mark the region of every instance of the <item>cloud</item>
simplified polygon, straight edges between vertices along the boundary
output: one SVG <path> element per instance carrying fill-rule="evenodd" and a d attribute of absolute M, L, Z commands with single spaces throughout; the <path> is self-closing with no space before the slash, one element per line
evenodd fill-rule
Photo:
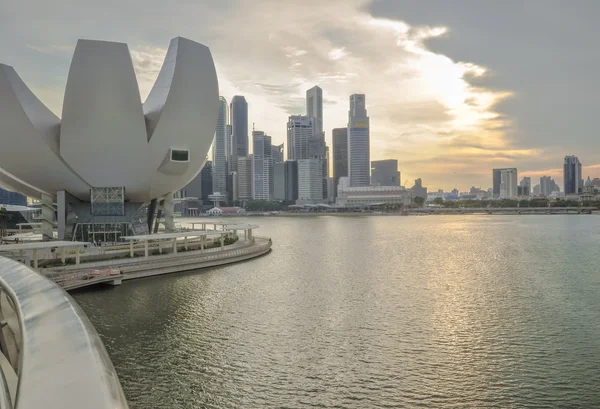
<path fill-rule="evenodd" d="M 38 46 L 29 44 L 25 44 L 26 47 L 35 51 L 46 54 L 68 53 L 72 53 L 75 49 L 75 45 L 52 45 Z"/>

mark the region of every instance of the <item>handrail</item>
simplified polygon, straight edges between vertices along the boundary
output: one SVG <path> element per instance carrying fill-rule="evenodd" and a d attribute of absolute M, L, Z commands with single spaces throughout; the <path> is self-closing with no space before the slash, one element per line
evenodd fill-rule
<path fill-rule="evenodd" d="M 76 302 L 56 284 L 24 265 L 0 256 L 0 289 L 11 302 L 15 310 L 21 336 L 16 339 L 18 346 L 18 361 L 15 369 L 18 376 L 16 396 L 12 403 L 12 408 L 25 409 L 73 409 L 78 408 L 101 409 L 126 409 L 128 406 L 116 373 L 98 334 Z"/>

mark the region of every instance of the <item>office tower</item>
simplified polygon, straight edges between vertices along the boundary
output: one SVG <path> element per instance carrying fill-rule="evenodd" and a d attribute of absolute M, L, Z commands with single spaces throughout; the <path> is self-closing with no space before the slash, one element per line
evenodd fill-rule
<path fill-rule="evenodd" d="M 539 194 L 541 194 L 547 196 L 556 191 L 560 191 L 560 190 L 558 186 L 554 180 L 549 176 L 544 176 L 540 177 L 540 190 Z"/>
<path fill-rule="evenodd" d="M 308 117 L 312 120 L 313 124 L 313 136 L 318 137 L 322 137 L 323 133 L 323 105 L 322 88 L 316 86 L 306 91 L 306 113 Z"/>
<path fill-rule="evenodd" d="M 394 159 L 387 160 L 371 161 L 371 184 L 375 186 L 400 186 L 400 173 L 398 170 L 398 161 Z"/>
<path fill-rule="evenodd" d="M 332 132 L 333 154 L 333 177 L 336 190 L 340 179 L 338 178 L 348 176 L 348 128 L 335 128 Z"/>
<path fill-rule="evenodd" d="M 410 189 L 413 194 L 414 197 L 420 197 L 424 199 L 427 199 L 427 188 L 422 185 L 422 180 L 423 179 L 419 178 L 415 180 L 415 182 L 414 186 Z M 457 194 L 458 196 L 458 191 Z"/>
<path fill-rule="evenodd" d="M 348 175 L 351 187 L 370 186 L 370 146 L 369 123 L 365 103 L 365 94 L 355 94 L 350 96 L 350 104 L 348 128 Z"/>
<path fill-rule="evenodd" d="M 565 156 L 564 161 L 564 191 L 565 195 L 576 193 L 579 193 L 583 186 L 582 171 L 582 166 L 580 160 L 575 156 Z"/>
<path fill-rule="evenodd" d="M 273 178 L 272 180 L 273 167 L 271 137 L 267 135 L 262 131 L 252 131 L 253 147 L 253 198 L 257 200 L 271 200 L 273 193 Z"/>
<path fill-rule="evenodd" d="M 237 157 L 244 157 L 248 156 L 248 104 L 243 96 L 234 96 L 230 105 L 231 126 L 230 151 L 230 170 L 237 171 Z"/>
<path fill-rule="evenodd" d="M 334 179 L 331 177 L 327 177 L 326 179 L 325 177 L 327 188 L 326 201 L 329 203 L 334 203 L 335 201 L 336 194 L 336 190 L 334 182 Z"/>
<path fill-rule="evenodd" d="M 298 161 L 298 201 L 301 203 L 321 203 L 323 199 L 322 164 L 319 159 L 303 159 Z"/>
<path fill-rule="evenodd" d="M 282 145 L 272 145 L 272 153 L 273 163 L 279 163 L 284 161 L 284 153 L 283 155 L 284 144 L 280 144 Z"/>
<path fill-rule="evenodd" d="M 212 191 L 226 194 L 227 190 L 227 184 L 228 168 L 227 163 L 229 152 L 229 136 L 227 132 L 228 130 L 229 115 L 227 102 L 225 98 L 221 96 L 219 99 L 219 106 L 215 136 L 215 137 L 212 149 L 213 179 L 213 184 Z"/>
<path fill-rule="evenodd" d="M 541 194 L 541 187 L 539 184 L 534 186 L 532 191 L 534 196 L 537 196 Z"/>
<path fill-rule="evenodd" d="M 501 177 L 500 181 L 500 198 L 509 198 L 518 196 L 517 181 L 517 169 L 513 168 L 509 168 L 507 169 L 502 169 L 500 173 Z"/>
<path fill-rule="evenodd" d="M 27 206 L 27 197 L 21 194 L 16 192 L 10 191 L 0 188 L 0 205 Z"/>
<path fill-rule="evenodd" d="M 523 177 L 523 178 L 520 183 L 521 191 L 521 195 L 524 196 L 530 196 L 532 191 L 531 188 L 531 178 L 529 177 Z"/>
<path fill-rule="evenodd" d="M 497 169 L 493 169 L 493 189 L 492 193 L 494 198 L 497 198 L 501 196 L 500 194 L 501 180 L 501 174 L 503 170 L 514 170 L 515 175 L 517 171 L 516 168 L 499 168 Z"/>
<path fill-rule="evenodd" d="M 232 171 L 228 173 L 227 182 L 227 195 L 223 195 L 231 204 L 239 199 L 238 194 L 238 182 L 237 171 Z"/>
<path fill-rule="evenodd" d="M 238 167 L 237 176 L 237 192 L 238 200 L 245 200 L 253 198 L 252 186 L 253 168 L 253 161 L 252 155 L 247 156 L 238 158 L 237 169 Z"/>
<path fill-rule="evenodd" d="M 185 194 L 180 197 L 192 197 L 200 199 L 202 194 L 202 170 L 184 187 L 179 191 Z"/>
<path fill-rule="evenodd" d="M 298 163 L 295 161 L 286 161 L 274 164 L 274 199 L 285 201 L 294 201 L 298 199 Z"/>
<path fill-rule="evenodd" d="M 313 131 L 312 121 L 308 116 L 298 115 L 293 115 L 289 117 L 287 125 L 287 159 L 292 160 L 309 159 L 309 152 L 308 147 L 310 138 L 312 137 Z"/>
<path fill-rule="evenodd" d="M 204 201 L 208 201 L 208 196 L 213 193 L 213 188 L 212 163 L 211 161 L 207 161 L 202 169 L 200 173 L 201 177 L 201 194 L 199 197 Z"/>

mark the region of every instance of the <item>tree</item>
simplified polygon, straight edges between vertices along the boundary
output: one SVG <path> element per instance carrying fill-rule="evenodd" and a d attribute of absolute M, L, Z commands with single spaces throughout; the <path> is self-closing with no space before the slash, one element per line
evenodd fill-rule
<path fill-rule="evenodd" d="M 433 200 L 433 202 L 434 204 L 442 206 L 444 203 L 444 202 L 443 198 L 438 197 Z"/>
<path fill-rule="evenodd" d="M 414 204 L 419 207 L 423 207 L 423 205 L 425 201 L 425 199 L 421 197 L 418 196 L 413 199 Z"/>

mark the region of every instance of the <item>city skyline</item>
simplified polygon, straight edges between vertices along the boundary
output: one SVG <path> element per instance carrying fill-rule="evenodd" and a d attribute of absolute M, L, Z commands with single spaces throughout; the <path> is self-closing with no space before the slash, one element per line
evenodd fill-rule
<path fill-rule="evenodd" d="M 397 158 L 405 179 L 423 178 L 430 187 L 448 190 L 457 185 L 464 191 L 471 185 L 490 186 L 489 168 L 519 168 L 519 173 L 536 179 L 547 174 L 563 185 L 561 162 L 565 155 L 576 154 L 584 165 L 584 178 L 599 170 L 600 145 L 595 142 L 594 99 L 599 90 L 590 68 L 596 66 L 597 54 L 583 55 L 569 45 L 575 42 L 592 46 L 593 25 L 580 23 L 596 15 L 600 5 L 589 2 L 577 8 L 564 8 L 557 4 L 534 0 L 521 5 L 476 3 L 460 0 L 452 7 L 439 0 L 424 3 L 399 1 L 335 0 L 317 7 L 293 8 L 277 7 L 273 0 L 230 6 L 207 1 L 177 9 L 161 3 L 131 5 L 116 11 L 108 5 L 89 3 L 96 13 L 80 13 L 77 7 L 63 3 L 27 5 L 14 3 L 4 9 L 0 19 L 0 43 L 5 61 L 16 68 L 39 98 L 60 117 L 67 70 L 76 37 L 128 41 L 143 101 L 146 97 L 167 51 L 161 39 L 180 34 L 210 45 L 219 75 L 220 94 L 230 101 L 234 95 L 244 95 L 249 105 L 248 118 L 272 137 L 274 145 L 285 141 L 285 118 L 305 111 L 305 91 L 316 85 L 323 89 L 323 130 L 330 147 L 332 129 L 346 126 L 347 97 L 355 92 L 368 95 L 371 120 L 371 160 Z M 53 30 L 43 30 L 31 22 L 42 17 Z M 246 33 L 241 42 L 234 34 L 240 30 Z M 539 35 L 530 38 L 531 23 Z M 567 74 L 577 67 L 577 77 Z M 471 13 L 458 13 L 467 6 Z M 111 27 L 100 23 L 110 19 Z M 540 52 L 529 53 L 532 46 Z M 556 52 L 564 56 L 556 61 Z M 307 23 L 315 30 L 305 30 Z M 545 66 L 543 74 L 536 67 Z"/>

